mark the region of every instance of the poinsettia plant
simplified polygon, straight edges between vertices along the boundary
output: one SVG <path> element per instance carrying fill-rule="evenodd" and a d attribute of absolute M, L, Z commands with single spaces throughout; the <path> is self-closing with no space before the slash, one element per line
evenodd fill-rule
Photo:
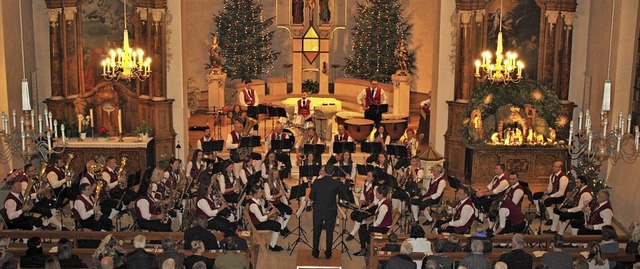
<path fill-rule="evenodd" d="M 107 128 L 103 127 L 99 127 L 96 134 L 98 138 L 99 137 L 101 138 L 105 138 L 109 137 L 109 136 Z"/>

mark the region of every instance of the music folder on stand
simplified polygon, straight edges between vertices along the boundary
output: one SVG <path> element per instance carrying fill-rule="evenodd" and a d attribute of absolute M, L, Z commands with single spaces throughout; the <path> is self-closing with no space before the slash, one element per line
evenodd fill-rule
<path fill-rule="evenodd" d="M 333 145 L 333 153 L 338 154 L 345 152 L 347 150 L 348 150 L 352 153 L 355 153 L 356 145 L 355 147 L 355 142 L 334 142 Z"/>
<path fill-rule="evenodd" d="M 308 242 L 306 235 L 306 231 L 302 228 L 301 224 L 302 220 L 302 215 L 307 204 L 308 200 L 305 199 L 299 202 L 299 207 L 295 213 L 296 217 L 298 221 L 297 227 L 290 233 L 295 234 L 297 237 L 293 244 L 291 248 L 290 255 L 292 254 L 298 244 L 300 243 L 304 244 L 310 248 L 312 247 Z M 307 184 L 300 184 L 291 188 L 289 200 L 305 197 L 307 187 Z"/>
<path fill-rule="evenodd" d="M 349 234 L 349 232 L 346 228 L 347 219 L 347 215 L 344 209 L 339 205 L 344 204 L 339 202 L 338 205 L 337 210 L 338 208 L 338 214 L 342 223 L 342 229 L 338 237 L 333 241 L 331 250 L 341 247 L 341 253 L 345 253 L 346 252 L 350 260 L 352 260 L 352 258 L 348 247 L 345 241 L 345 234 Z"/>
<path fill-rule="evenodd" d="M 361 152 L 375 154 L 382 152 L 382 144 L 379 142 L 362 142 L 361 145 Z"/>

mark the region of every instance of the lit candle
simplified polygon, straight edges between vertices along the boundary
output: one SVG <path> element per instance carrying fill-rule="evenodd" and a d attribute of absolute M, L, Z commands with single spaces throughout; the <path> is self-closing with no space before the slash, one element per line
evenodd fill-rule
<path fill-rule="evenodd" d="M 24 133 L 21 134 L 22 150 L 24 152 L 26 152 L 26 134 Z"/>
<path fill-rule="evenodd" d="M 582 131 L 582 127 L 583 115 L 582 111 L 579 112 L 579 118 L 578 116 L 579 120 L 578 131 L 580 133 Z"/>
<path fill-rule="evenodd" d="M 53 129 L 52 128 L 53 122 L 53 118 L 52 113 L 50 110 L 48 113 L 48 118 L 49 130 Z"/>
<path fill-rule="evenodd" d="M 65 126 L 64 124 L 61 124 L 61 130 L 62 140 L 64 144 L 66 141 Z"/>
<path fill-rule="evenodd" d="M 38 122 L 39 130 L 39 134 L 42 134 L 43 125 L 42 124 L 42 115 L 38 115 Z"/>
<path fill-rule="evenodd" d="M 48 120 L 46 119 L 48 115 L 48 111 L 46 107 L 44 110 L 45 123 L 45 127 L 47 128 L 49 127 L 48 122 Z"/>
<path fill-rule="evenodd" d="M 35 115 L 34 110 L 32 110 L 30 111 L 31 119 L 31 128 L 34 129 L 36 128 L 34 128 L 35 126 Z"/>
<path fill-rule="evenodd" d="M 24 132 L 25 123 L 24 125 L 25 120 L 24 122 L 24 117 L 22 116 L 21 115 L 20 120 L 21 133 L 25 133 Z"/>
<path fill-rule="evenodd" d="M 631 133 L 631 123 L 632 119 L 631 114 L 628 114 L 627 123 L 627 133 Z"/>
<path fill-rule="evenodd" d="M 476 60 L 475 63 L 475 75 L 477 76 L 481 75 L 479 73 L 480 66 L 481 64 L 479 60 Z"/>
<path fill-rule="evenodd" d="M 51 138 L 51 133 L 49 132 L 47 133 L 48 149 L 50 150 L 52 149 Z"/>
<path fill-rule="evenodd" d="M 17 122 L 16 117 L 17 113 L 16 115 L 16 110 L 14 109 L 12 113 L 13 119 L 13 127 L 15 130 Z"/>
<path fill-rule="evenodd" d="M 54 135 L 57 140 L 58 137 L 57 127 L 58 123 L 57 120 L 54 120 Z"/>
<path fill-rule="evenodd" d="M 122 128 L 122 115 L 121 110 L 118 110 L 118 127 L 119 133 L 123 133 Z"/>
<path fill-rule="evenodd" d="M 592 144 L 593 134 L 591 133 L 589 133 L 588 140 L 588 146 L 587 150 L 590 154 L 592 148 Z"/>
<path fill-rule="evenodd" d="M 90 121 L 91 127 L 93 130 L 94 126 L 94 118 L 93 109 L 90 109 Z"/>
<path fill-rule="evenodd" d="M 106 70 L 107 62 L 103 60 L 101 63 L 102 67 L 102 76 L 106 76 Z"/>
<path fill-rule="evenodd" d="M 571 121 L 570 124 L 569 132 L 568 145 L 571 145 L 572 141 L 573 131 L 573 121 Z"/>
<path fill-rule="evenodd" d="M 78 121 L 78 134 L 80 138 L 80 133 L 82 133 L 82 122 L 83 116 L 80 114 L 77 115 Z"/>

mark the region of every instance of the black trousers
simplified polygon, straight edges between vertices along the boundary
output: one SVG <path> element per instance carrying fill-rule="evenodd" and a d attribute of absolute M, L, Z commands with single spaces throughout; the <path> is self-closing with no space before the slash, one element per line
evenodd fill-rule
<path fill-rule="evenodd" d="M 362 222 L 366 219 L 374 215 L 377 209 L 377 206 L 375 205 L 373 206 L 364 212 L 353 210 L 350 216 L 351 220 L 358 222 Z"/>
<path fill-rule="evenodd" d="M 112 209 L 116 209 L 116 208 L 118 204 L 118 200 L 110 199 L 109 199 L 100 203 L 101 209 L 102 214 L 103 212 L 103 216 L 110 216 Z"/>
<path fill-rule="evenodd" d="M 148 231 L 167 232 L 171 232 L 171 226 L 170 222 L 166 224 L 161 222 L 160 220 L 145 220 L 141 219 L 137 221 L 141 229 L 150 230 Z"/>
<path fill-rule="evenodd" d="M 56 189 L 53 189 L 53 194 L 55 195 L 56 199 L 56 207 L 59 208 L 66 206 L 69 202 L 75 200 L 77 196 L 71 188 L 61 187 L 60 187 Z"/>
<path fill-rule="evenodd" d="M 601 235 L 602 233 L 602 231 L 600 230 L 590 230 L 583 226 L 584 227 L 579 228 L 578 233 L 578 235 Z"/>
<path fill-rule="evenodd" d="M 293 212 L 291 207 L 281 202 L 281 203 L 274 204 L 274 205 L 278 210 L 281 215 L 286 215 L 291 216 Z"/>
<path fill-rule="evenodd" d="M 107 217 L 109 215 L 103 215 L 97 220 L 95 220 L 94 215 L 93 215 L 88 218 L 84 220 L 79 221 L 83 228 L 87 228 L 92 230 L 93 231 L 99 231 L 103 230 L 106 231 L 110 231 L 112 228 L 112 220 Z"/>
<path fill-rule="evenodd" d="M 7 221 L 6 223 L 8 228 L 11 229 L 32 230 L 33 230 L 34 226 L 35 228 L 39 228 L 42 227 L 42 220 L 38 218 L 36 218 L 32 216 L 25 216 L 23 215 L 11 221 Z"/>
<path fill-rule="evenodd" d="M 584 216 L 584 214 L 582 211 L 576 212 L 561 212 L 559 209 L 555 208 L 554 209 L 554 213 L 558 215 L 559 215 L 559 220 L 561 221 L 574 220 L 574 219 L 578 220 L 578 219 L 582 221 Z"/>
<path fill-rule="evenodd" d="M 374 227 L 373 224 L 369 224 L 371 225 L 362 225 L 358 231 L 359 235 L 360 244 L 362 249 L 366 249 L 366 248 L 370 241 L 370 236 L 372 232 L 382 233 L 386 233 L 389 229 L 388 227 Z"/>
<path fill-rule="evenodd" d="M 216 217 L 209 219 L 207 229 L 211 229 L 223 232 L 225 234 L 231 234 L 235 232 L 237 228 L 237 225 L 224 218 L 220 216 L 216 216 Z"/>
<path fill-rule="evenodd" d="M 449 226 L 445 229 L 441 229 L 440 226 L 443 224 L 447 223 L 452 220 L 451 219 L 448 219 L 444 220 L 436 220 L 434 227 L 436 227 L 436 230 L 438 234 L 445 232 L 454 234 L 458 234 L 455 230 L 453 226 Z M 468 232 L 469 232 L 470 228 L 467 229 L 467 230 L 459 234 L 464 234 Z"/>
<path fill-rule="evenodd" d="M 411 200 L 411 204 L 414 205 L 418 205 L 421 211 L 425 209 L 430 206 L 439 204 L 441 199 L 441 197 L 437 198 L 439 199 L 434 200 L 430 198 L 426 200 L 422 201 L 423 197 L 419 197 L 416 199 L 417 198 L 412 198 Z"/>
<path fill-rule="evenodd" d="M 312 251 L 319 251 L 319 242 L 322 230 L 326 230 L 326 242 L 325 246 L 327 251 L 331 251 L 333 242 L 333 237 L 336 220 L 337 215 L 321 216 L 318 214 L 313 214 L 313 240 Z"/>
<path fill-rule="evenodd" d="M 566 197 L 562 196 L 560 197 L 548 197 L 544 202 L 544 207 L 549 207 L 555 204 L 562 204 L 565 198 Z M 543 192 L 537 192 L 533 194 L 533 199 L 539 203 L 542 198 L 544 194 Z"/>
<path fill-rule="evenodd" d="M 513 224 L 508 221 L 507 221 L 505 225 L 505 228 L 499 233 L 502 234 L 519 233 L 523 233 L 525 228 L 526 228 L 526 221 L 524 221 L 521 223 L 517 224 Z"/>
<path fill-rule="evenodd" d="M 489 213 L 492 202 L 496 199 L 497 199 L 497 195 L 486 196 L 480 197 L 479 198 L 474 195 L 473 194 L 472 199 L 472 200 L 475 206 L 480 212 L 485 213 Z"/>
<path fill-rule="evenodd" d="M 30 211 L 31 212 L 37 213 L 44 217 L 49 218 L 50 218 L 54 215 L 51 213 L 51 209 L 54 208 L 55 204 L 54 202 L 52 208 L 52 204 L 50 204 L 45 202 L 39 201 L 34 206 Z"/>
<path fill-rule="evenodd" d="M 281 229 L 281 225 L 279 222 L 272 220 L 265 220 L 267 221 L 262 222 L 257 225 L 255 225 L 255 228 L 258 230 L 268 230 L 276 232 L 279 232 Z"/>

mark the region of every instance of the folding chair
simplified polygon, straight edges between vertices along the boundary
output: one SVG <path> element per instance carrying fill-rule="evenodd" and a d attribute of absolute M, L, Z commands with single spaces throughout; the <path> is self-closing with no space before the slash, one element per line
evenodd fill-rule
<path fill-rule="evenodd" d="M 250 256 L 249 258 L 254 268 L 256 268 L 259 254 L 260 252 L 267 253 L 267 246 L 269 245 L 271 234 L 271 230 L 257 230 L 251 221 L 249 214 L 249 206 L 246 206 L 243 210 L 243 216 L 247 221 L 247 226 L 250 233 L 250 245 L 249 247 L 251 251 L 248 252 Z"/>

